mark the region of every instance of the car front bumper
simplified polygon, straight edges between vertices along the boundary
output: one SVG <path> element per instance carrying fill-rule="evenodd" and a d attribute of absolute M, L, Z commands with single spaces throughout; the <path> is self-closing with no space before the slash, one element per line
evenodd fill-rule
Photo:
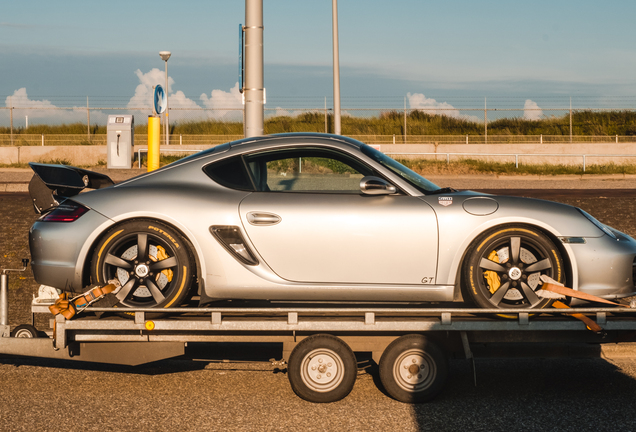
<path fill-rule="evenodd" d="M 618 231 L 614 231 L 618 239 L 614 239 L 607 235 L 595 238 L 586 238 L 586 244 L 572 245 L 572 250 L 575 256 L 578 269 L 578 290 L 590 294 L 608 299 L 614 299 L 626 297 L 636 294 L 636 289 L 634 285 L 634 261 L 636 257 L 636 240 Z"/>

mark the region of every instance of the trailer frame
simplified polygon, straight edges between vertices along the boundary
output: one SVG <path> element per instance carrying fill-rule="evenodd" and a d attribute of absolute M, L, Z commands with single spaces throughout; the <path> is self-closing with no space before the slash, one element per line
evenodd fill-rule
<path fill-rule="evenodd" d="M 602 354 L 604 345 L 636 338 L 636 308 L 514 309 L 490 309 L 400 306 L 310 307 L 251 307 L 173 308 L 162 309 L 159 317 L 157 309 L 141 308 L 126 308 L 125 312 L 133 318 L 122 318 L 122 308 L 89 307 L 78 316 L 68 320 L 61 314 L 52 319 L 53 335 L 41 338 L 36 332 L 27 332 L 21 337 L 9 337 L 7 284 L 4 271 L 0 293 L 0 354 L 125 365 L 138 365 L 185 355 L 188 342 L 238 342 L 242 343 L 273 342 L 282 344 L 281 359 L 270 359 L 274 365 L 288 367 L 291 386 L 299 396 L 314 402 L 331 402 L 345 397 L 353 386 L 351 359 L 354 352 L 368 352 L 379 367 L 381 381 L 391 396 L 405 402 L 421 402 L 433 398 L 441 389 L 447 373 L 445 364 L 451 352 L 471 361 L 476 384 L 476 372 L 472 347 L 477 344 L 500 343 L 549 343 L 560 342 L 594 344 Z M 344 384 L 323 391 L 322 380 L 308 377 L 310 368 L 321 366 L 311 360 L 323 356 L 329 365 L 337 361 Z M 603 330 L 597 333 L 590 331 L 583 322 L 567 317 L 575 312 L 592 317 Z M 48 306 L 54 303 L 53 298 L 47 302 L 33 300 L 32 313 L 49 313 Z M 433 373 L 430 384 L 425 389 L 417 378 L 427 374 L 430 369 Z M 300 360 L 295 352 L 302 347 L 308 353 Z M 495 317 L 500 314 L 517 317 L 503 320 Z M 410 366 L 416 373 L 403 372 Z"/>

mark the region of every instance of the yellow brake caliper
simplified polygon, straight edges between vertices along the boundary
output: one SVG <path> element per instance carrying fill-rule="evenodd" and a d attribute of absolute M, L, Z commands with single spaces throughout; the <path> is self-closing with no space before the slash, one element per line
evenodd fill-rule
<path fill-rule="evenodd" d="M 157 245 L 157 255 L 155 261 L 161 261 L 168 258 L 168 256 L 165 250 L 166 249 L 159 245 Z M 169 283 L 170 281 L 171 283 L 173 276 L 173 271 L 169 269 L 165 269 L 161 271 L 166 277 Z M 155 277 L 157 278 L 160 276 L 158 275 Z"/>
<path fill-rule="evenodd" d="M 484 276 L 487 282 L 489 287 L 489 291 L 493 294 L 498 290 L 501 285 L 500 278 L 497 273 L 493 271 L 488 270 L 484 272 Z M 499 263 L 499 259 L 497 251 L 493 250 L 488 257 L 489 260 Z"/>

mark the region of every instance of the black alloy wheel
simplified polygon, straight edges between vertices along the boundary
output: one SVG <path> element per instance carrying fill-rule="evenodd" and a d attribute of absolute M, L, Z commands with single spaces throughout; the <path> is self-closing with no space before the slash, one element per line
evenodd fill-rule
<path fill-rule="evenodd" d="M 122 287 L 116 295 L 119 302 L 118 307 L 155 308 L 179 307 L 188 297 L 195 275 L 193 260 L 186 241 L 176 230 L 158 221 L 146 220 L 125 222 L 112 228 L 101 238 L 94 252 L 91 267 L 92 282 L 101 286 L 116 281 Z"/>
<path fill-rule="evenodd" d="M 541 276 L 545 275 L 561 283 L 565 280 L 564 266 L 560 251 L 548 237 L 538 230 L 525 227 L 500 227 L 481 236 L 473 245 L 464 264 L 463 274 L 470 296 L 480 308 L 546 308 L 554 299 L 544 298 L 537 294 L 542 285 Z"/>

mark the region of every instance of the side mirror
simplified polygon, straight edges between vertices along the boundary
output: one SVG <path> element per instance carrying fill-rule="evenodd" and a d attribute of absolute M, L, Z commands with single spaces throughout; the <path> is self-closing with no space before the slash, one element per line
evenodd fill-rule
<path fill-rule="evenodd" d="M 362 178 L 360 182 L 360 186 L 361 192 L 367 195 L 389 195 L 398 192 L 395 186 L 378 177 L 372 176 L 367 176 Z"/>

